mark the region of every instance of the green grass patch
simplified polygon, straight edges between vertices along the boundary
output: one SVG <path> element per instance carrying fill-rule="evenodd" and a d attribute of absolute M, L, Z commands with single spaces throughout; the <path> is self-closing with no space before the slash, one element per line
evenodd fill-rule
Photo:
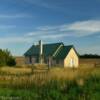
<path fill-rule="evenodd" d="M 91 76 L 87 79 L 83 80 L 85 82 L 81 83 L 82 80 L 80 79 L 76 79 L 71 81 L 69 80 L 52 80 L 42 85 L 39 85 L 33 84 L 33 86 L 29 88 L 28 86 L 28 88 L 12 87 L 5 87 L 7 88 L 0 87 L 0 100 L 3 100 L 4 97 L 6 100 L 10 100 L 12 97 L 14 100 L 18 99 L 16 100 L 100 100 L 100 94 L 99 96 L 100 90 L 100 77 L 96 75 L 95 76 Z"/>

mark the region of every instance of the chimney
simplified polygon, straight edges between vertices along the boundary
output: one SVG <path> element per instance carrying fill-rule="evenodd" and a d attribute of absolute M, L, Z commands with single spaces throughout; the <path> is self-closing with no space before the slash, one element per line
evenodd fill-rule
<path fill-rule="evenodd" d="M 40 40 L 39 43 L 40 51 L 40 55 L 44 54 L 43 53 L 43 49 L 42 40 Z"/>
<path fill-rule="evenodd" d="M 42 60 L 43 52 L 43 47 L 42 40 L 39 41 L 40 54 L 40 62 L 42 65 L 42 61 L 43 59 Z"/>

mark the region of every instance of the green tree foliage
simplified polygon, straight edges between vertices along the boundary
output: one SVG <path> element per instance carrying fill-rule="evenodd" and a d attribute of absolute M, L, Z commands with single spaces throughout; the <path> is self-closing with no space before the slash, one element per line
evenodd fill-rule
<path fill-rule="evenodd" d="M 100 59 L 100 55 L 94 54 L 83 54 L 85 55 L 80 55 L 80 58 L 95 58 L 93 59 L 97 58 L 95 59 Z"/>
<path fill-rule="evenodd" d="M 9 66 L 13 66 L 16 65 L 15 59 L 13 57 L 10 52 L 11 51 L 6 50 L 8 49 L 4 50 L 0 49 L 0 66 L 7 66 L 5 65 Z"/>

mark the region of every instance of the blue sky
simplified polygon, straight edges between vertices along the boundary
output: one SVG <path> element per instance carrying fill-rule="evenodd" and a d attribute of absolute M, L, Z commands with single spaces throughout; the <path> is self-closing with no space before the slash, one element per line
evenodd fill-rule
<path fill-rule="evenodd" d="M 8 48 L 12 53 L 12 54 L 17 56 L 22 55 L 23 55 L 28 48 L 34 43 L 36 44 L 40 39 L 45 43 L 64 42 L 64 44 L 68 45 L 72 44 L 76 47 L 77 51 L 81 54 L 87 53 L 100 54 L 100 0 L 0 0 L 0 48 L 4 49 Z"/>

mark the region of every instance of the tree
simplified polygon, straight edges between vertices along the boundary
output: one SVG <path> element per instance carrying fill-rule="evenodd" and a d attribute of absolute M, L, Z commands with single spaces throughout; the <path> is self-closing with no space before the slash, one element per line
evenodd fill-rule
<path fill-rule="evenodd" d="M 9 66 L 13 66 L 16 65 L 15 59 L 13 57 L 10 52 L 11 51 L 6 50 L 8 49 L 4 50 L 0 49 L 0 66 L 7 66 L 5 65 Z"/>
<path fill-rule="evenodd" d="M 80 58 L 96 58 L 97 59 L 98 58 L 99 60 L 100 56 L 100 55 L 94 54 L 83 54 L 85 55 L 81 55 Z"/>

